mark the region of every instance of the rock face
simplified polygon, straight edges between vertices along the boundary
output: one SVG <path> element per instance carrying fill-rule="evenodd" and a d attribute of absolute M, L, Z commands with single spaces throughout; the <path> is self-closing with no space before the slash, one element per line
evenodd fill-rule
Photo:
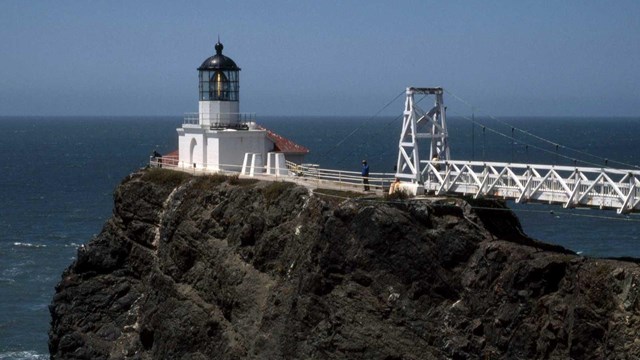
<path fill-rule="evenodd" d="M 52 319 L 49 346 L 52 358 L 77 359 L 545 359 L 636 359 L 640 357 L 638 283 L 640 272 L 636 263 L 584 258 L 558 247 L 537 242 L 522 234 L 518 219 L 500 203 L 492 201 L 475 202 L 450 199 L 417 203 L 338 199 L 310 193 L 307 189 L 284 183 L 255 182 L 222 177 L 193 177 L 157 169 L 132 174 L 116 189 L 114 213 L 99 236 L 78 250 L 77 259 L 64 273 L 50 308 Z"/>

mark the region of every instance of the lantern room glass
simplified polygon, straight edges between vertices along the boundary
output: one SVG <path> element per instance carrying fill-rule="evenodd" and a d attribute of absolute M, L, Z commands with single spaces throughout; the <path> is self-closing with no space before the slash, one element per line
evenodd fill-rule
<path fill-rule="evenodd" d="M 202 101 L 239 101 L 239 74 L 237 70 L 201 70 L 199 73 L 199 99 Z"/>

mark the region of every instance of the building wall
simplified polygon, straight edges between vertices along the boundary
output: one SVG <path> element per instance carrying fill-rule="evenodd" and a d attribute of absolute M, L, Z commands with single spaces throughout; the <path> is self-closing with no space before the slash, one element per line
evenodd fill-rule
<path fill-rule="evenodd" d="M 200 124 L 207 127 L 220 122 L 227 123 L 236 123 L 238 120 L 239 106 L 239 102 L 233 101 L 199 101 L 199 116 Z"/>
<path fill-rule="evenodd" d="M 213 137 L 208 134 L 206 138 L 207 142 L 207 151 L 206 155 L 207 159 L 206 167 L 211 169 L 218 170 L 217 166 L 220 164 L 219 155 L 219 140 L 217 137 Z"/>
<path fill-rule="evenodd" d="M 266 149 L 273 146 L 271 142 L 266 136 L 266 131 L 262 130 L 256 131 L 221 131 L 217 133 L 219 141 L 218 153 L 219 155 L 219 162 L 227 170 L 240 171 L 244 158 L 245 153 L 261 153 L 265 163 L 266 161 Z"/>
<path fill-rule="evenodd" d="M 199 127 L 186 127 L 177 129 L 178 134 L 179 158 L 180 166 L 188 167 L 192 167 L 194 162 L 200 166 L 207 162 L 206 157 L 205 130 Z"/>
<path fill-rule="evenodd" d="M 185 125 L 177 130 L 179 139 L 179 158 L 180 166 L 192 167 L 195 162 L 198 169 L 204 167 L 214 170 L 219 170 L 219 165 L 228 165 L 224 169 L 239 171 L 244 159 L 244 154 L 248 152 L 253 153 L 261 153 L 266 162 L 266 153 L 272 150 L 274 144 L 267 138 L 265 130 L 227 130 L 213 131 L 197 126 Z"/>
<path fill-rule="evenodd" d="M 266 130 L 210 130 L 197 125 L 185 125 L 177 130 L 179 139 L 179 167 L 193 167 L 194 162 L 197 168 L 205 168 L 216 171 L 221 169 L 235 171 L 240 171 L 244 160 L 245 153 L 261 153 L 265 166 L 267 161 L 267 153 L 273 151 L 274 144 L 266 135 Z M 299 164 L 304 161 L 304 154 L 286 154 L 286 160 Z"/>

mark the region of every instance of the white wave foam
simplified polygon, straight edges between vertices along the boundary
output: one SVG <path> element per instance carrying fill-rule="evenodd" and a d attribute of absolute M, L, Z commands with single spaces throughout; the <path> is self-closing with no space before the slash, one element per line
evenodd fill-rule
<path fill-rule="evenodd" d="M 39 248 L 47 247 L 47 245 L 41 244 L 24 243 L 20 242 L 14 242 L 13 245 L 19 247 Z M 1 360 L 1 357 L 0 359 Z"/>
<path fill-rule="evenodd" d="M 37 351 L 11 351 L 7 352 L 0 353 L 0 360 L 31 360 L 48 359 L 50 355 L 36 352 Z"/>

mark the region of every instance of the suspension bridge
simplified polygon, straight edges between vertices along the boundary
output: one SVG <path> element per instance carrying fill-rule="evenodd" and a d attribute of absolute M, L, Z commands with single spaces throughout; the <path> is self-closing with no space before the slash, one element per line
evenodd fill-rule
<path fill-rule="evenodd" d="M 517 203 L 543 203 L 560 205 L 566 208 L 582 208 L 613 209 L 622 214 L 640 211 L 640 170 L 590 166 L 574 166 L 502 162 L 455 160 L 451 159 L 443 88 L 437 87 L 422 88 L 408 87 L 406 91 L 395 173 L 370 173 L 368 179 L 371 191 L 379 195 L 385 193 L 396 179 L 401 180 L 397 188 L 418 199 L 429 196 L 460 195 L 478 198 L 496 198 L 513 200 Z M 305 164 L 299 165 L 284 161 L 269 163 L 265 166 L 253 166 L 246 156 L 244 164 L 235 169 L 230 165 L 216 164 L 215 169 L 225 168 L 224 172 L 268 180 L 285 180 L 316 188 L 363 192 L 362 177 L 359 172 L 324 169 L 316 165 Z M 199 174 L 208 173 L 209 166 L 204 166 L 181 168 L 175 158 L 156 158 L 151 159 L 151 166 L 161 166 Z M 416 95 L 434 98 L 433 106 L 426 111 L 420 108 L 415 100 Z"/>

